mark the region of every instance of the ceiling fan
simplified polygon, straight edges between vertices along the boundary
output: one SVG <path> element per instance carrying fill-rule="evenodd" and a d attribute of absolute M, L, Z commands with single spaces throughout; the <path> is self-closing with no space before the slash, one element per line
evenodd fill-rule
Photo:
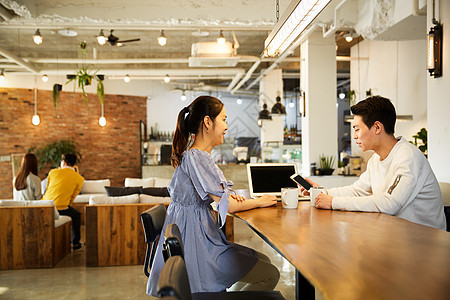
<path fill-rule="evenodd" d="M 115 30 L 110 30 L 110 35 L 108 36 L 106 41 L 112 46 L 116 46 L 120 47 L 123 46 L 124 43 L 135 42 L 140 41 L 140 38 L 125 40 L 121 40 L 117 37 L 113 35 L 113 31 Z"/>

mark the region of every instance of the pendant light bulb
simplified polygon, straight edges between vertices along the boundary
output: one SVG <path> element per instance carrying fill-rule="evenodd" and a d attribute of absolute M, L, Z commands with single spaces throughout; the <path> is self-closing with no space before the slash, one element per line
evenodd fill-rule
<path fill-rule="evenodd" d="M 34 126 L 38 126 L 40 123 L 40 118 L 38 114 L 34 114 L 32 117 L 32 123 Z"/>
<path fill-rule="evenodd" d="M 223 34 L 222 30 L 220 30 L 220 32 L 219 36 L 217 40 L 217 43 L 220 45 L 225 45 L 226 40 Z"/>
<path fill-rule="evenodd" d="M 169 75 L 166 75 L 163 80 L 166 84 L 169 83 L 170 83 L 171 79 Z"/>
<path fill-rule="evenodd" d="M 127 74 L 123 79 L 125 83 L 129 83 L 131 79 L 129 75 Z"/>
<path fill-rule="evenodd" d="M 183 101 L 186 101 L 187 99 L 187 95 L 186 97 L 185 92 L 183 89 L 183 92 L 180 98 L 182 102 Z"/>
<path fill-rule="evenodd" d="M 158 40 L 158 44 L 161 46 L 165 46 L 167 42 L 167 39 L 165 35 L 164 36 L 164 32 L 165 31 L 161 30 L 161 34 L 160 35 L 157 39 Z"/>
<path fill-rule="evenodd" d="M 38 28 L 33 36 L 33 40 L 36 45 L 40 45 L 43 41 L 43 38 L 41 34 L 40 35 L 40 31 Z"/>
<path fill-rule="evenodd" d="M 99 45 L 105 45 L 107 41 L 108 40 L 106 36 L 104 35 L 103 30 L 100 30 L 99 36 L 97 36 L 97 40 Z"/>
<path fill-rule="evenodd" d="M 42 77 L 42 81 L 44 82 L 48 82 L 49 79 L 47 75 L 45 73 Z"/>
<path fill-rule="evenodd" d="M 344 92 L 340 92 L 342 93 L 339 93 L 339 99 L 343 100 L 344 98 L 345 100 L 345 96 L 346 96 Z"/>
<path fill-rule="evenodd" d="M 103 127 L 105 127 L 107 122 L 105 117 L 103 116 L 102 115 L 99 119 L 99 121 L 98 121 L 100 126 Z"/>
<path fill-rule="evenodd" d="M 238 105 L 241 105 L 242 103 L 242 99 L 240 98 L 238 98 L 236 102 L 237 102 Z"/>
<path fill-rule="evenodd" d="M 4 81 L 5 80 L 4 69 L 2 69 L 0 75 L 0 81 Z"/>

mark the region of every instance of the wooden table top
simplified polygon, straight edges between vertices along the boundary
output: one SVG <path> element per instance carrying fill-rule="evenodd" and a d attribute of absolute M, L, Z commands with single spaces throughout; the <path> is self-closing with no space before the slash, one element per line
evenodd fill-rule
<path fill-rule="evenodd" d="M 271 243 L 273 247 L 295 266 L 312 285 L 321 292 L 325 299 L 449 299 L 450 289 L 450 233 L 414 223 L 395 217 L 380 213 L 349 212 L 314 209 L 309 202 L 299 202 L 299 209 L 284 209 L 280 206 L 257 209 L 236 213 L 236 216 L 240 218 Z"/>

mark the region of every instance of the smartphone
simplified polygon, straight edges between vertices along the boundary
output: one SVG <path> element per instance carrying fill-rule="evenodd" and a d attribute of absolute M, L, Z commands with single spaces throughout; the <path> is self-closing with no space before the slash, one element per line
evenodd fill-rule
<path fill-rule="evenodd" d="M 314 187 L 300 175 L 299 174 L 295 174 L 290 177 L 293 181 L 302 186 L 307 190 L 309 191 L 311 187 Z"/>

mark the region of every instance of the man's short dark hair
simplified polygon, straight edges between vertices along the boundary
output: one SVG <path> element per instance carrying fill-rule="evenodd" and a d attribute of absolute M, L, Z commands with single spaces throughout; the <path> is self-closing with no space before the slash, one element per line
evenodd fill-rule
<path fill-rule="evenodd" d="M 396 114 L 395 109 L 393 105 L 389 99 L 379 96 L 373 96 L 359 102 L 351 107 L 351 112 L 355 115 L 360 116 L 365 125 L 370 129 L 377 120 L 382 123 L 387 134 L 393 134 L 395 126 L 396 118 Z"/>
<path fill-rule="evenodd" d="M 72 167 L 76 164 L 77 160 L 77 156 L 75 154 L 69 153 L 65 153 L 67 154 L 63 154 L 61 159 L 66 162 L 67 165 Z"/>

